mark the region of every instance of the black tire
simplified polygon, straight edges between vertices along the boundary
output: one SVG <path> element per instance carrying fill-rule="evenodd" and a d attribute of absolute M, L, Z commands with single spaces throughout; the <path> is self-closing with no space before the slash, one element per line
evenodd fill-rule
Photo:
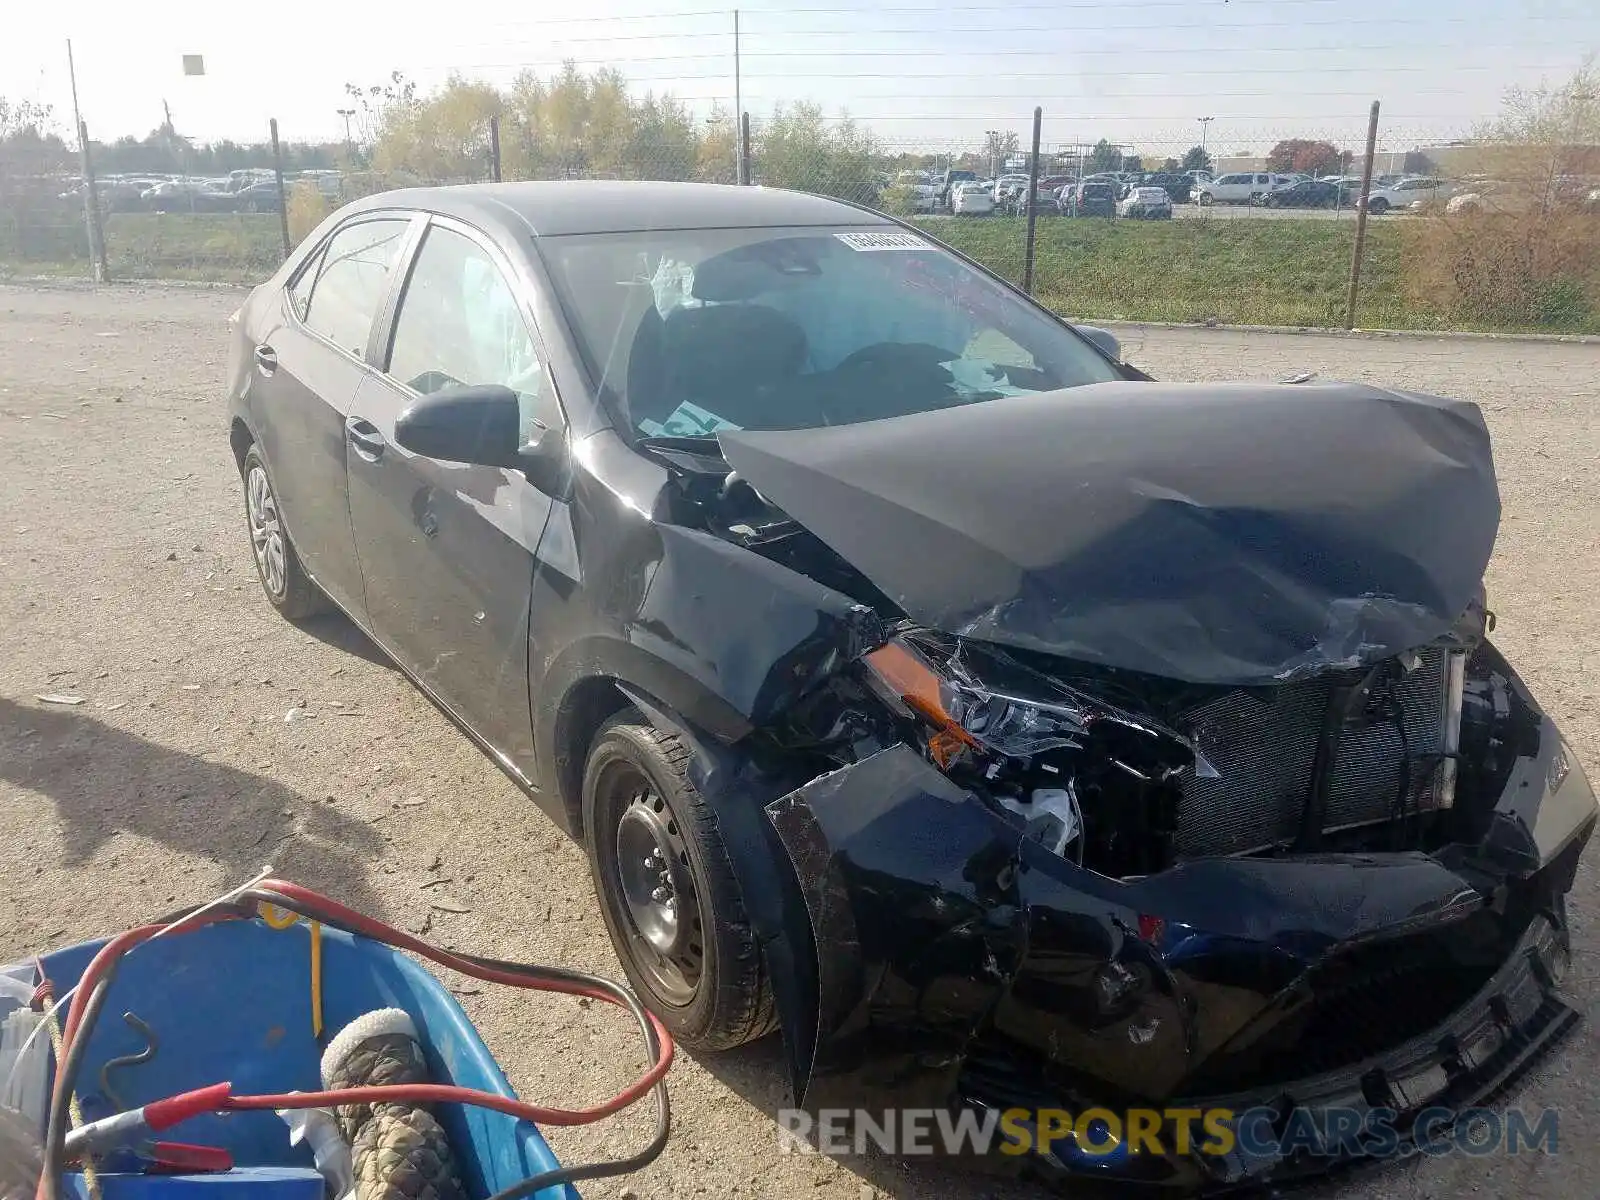
<path fill-rule="evenodd" d="M 1198 195 L 1196 203 L 1200 206 L 1207 207 L 1214 204 L 1214 195 L 1203 192 Z"/>
<path fill-rule="evenodd" d="M 268 600 L 287 620 L 296 621 L 327 611 L 331 605 L 326 597 L 304 572 L 280 515 L 269 472 L 257 447 L 251 444 L 241 464 L 241 476 L 244 484 L 246 524 L 259 581 Z M 261 496 L 251 491 L 264 485 L 267 512 L 260 512 Z M 274 533 L 279 544 L 273 550 Z"/>
<path fill-rule="evenodd" d="M 1387 212 L 1390 206 L 1388 201 L 1385 198 L 1377 197 L 1368 202 L 1369 215 L 1380 216 Z"/>
<path fill-rule="evenodd" d="M 628 980 L 645 1005 L 663 1021 L 675 1039 L 693 1050 L 728 1050 L 771 1033 L 776 1027 L 775 1007 L 761 949 L 749 921 L 714 812 L 689 779 L 692 750 L 679 735 L 658 731 L 637 711 L 629 708 L 606 722 L 587 756 L 582 789 L 582 817 L 592 876 L 606 925 Z M 654 875 L 671 896 L 672 908 L 639 896 L 640 875 Z M 670 910 L 671 946 L 664 951 L 659 944 L 667 938 L 654 916 Z M 631 865 L 651 837 L 656 848 L 642 859 L 643 872 Z M 636 899 L 629 900 L 630 877 Z"/>

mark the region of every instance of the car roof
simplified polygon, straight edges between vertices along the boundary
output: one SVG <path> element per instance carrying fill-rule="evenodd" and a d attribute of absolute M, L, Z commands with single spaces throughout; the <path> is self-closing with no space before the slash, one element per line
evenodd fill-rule
<path fill-rule="evenodd" d="M 679 182 L 564 180 L 413 188 L 381 193 L 357 202 L 350 210 L 412 208 L 455 217 L 481 227 L 523 226 L 538 236 L 676 229 L 751 228 L 818 225 L 893 225 L 889 217 L 830 198 L 775 188 Z"/>

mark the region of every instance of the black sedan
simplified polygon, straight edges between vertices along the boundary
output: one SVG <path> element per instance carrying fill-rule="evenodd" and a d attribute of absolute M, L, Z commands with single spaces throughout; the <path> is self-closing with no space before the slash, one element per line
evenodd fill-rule
<path fill-rule="evenodd" d="M 1277 208 L 1321 208 L 1352 207 L 1353 195 L 1343 189 L 1335 182 L 1319 180 L 1301 180 L 1254 196 L 1252 203 L 1262 206 Z"/>
<path fill-rule="evenodd" d="M 927 235 L 862 207 L 779 190 L 684 184 L 556 182 L 400 191 L 363 199 L 327 219 L 234 316 L 228 400 L 249 536 L 266 598 L 291 620 L 337 605 L 587 850 L 600 908 L 634 988 L 688 1046 L 725 1049 L 781 1028 L 798 1097 L 868 1106 L 957 1106 L 981 1114 L 1102 1104 L 1206 1111 L 1223 1129 L 1243 1111 L 1272 1106 L 1238 1154 L 1113 1144 L 1079 1122 L 1032 1165 L 1200 1189 L 1297 1172 L 1308 1160 L 1260 1142 L 1292 1114 L 1391 1109 L 1400 1130 L 1427 1105 L 1471 1106 L 1577 1020 L 1558 988 L 1570 958 L 1564 900 L 1597 812 L 1577 757 L 1491 642 L 1481 582 L 1500 514 L 1488 437 L 1474 405 L 1359 385 L 1161 384 Z M 1340 1143 L 1311 1166 L 1364 1150 Z"/>

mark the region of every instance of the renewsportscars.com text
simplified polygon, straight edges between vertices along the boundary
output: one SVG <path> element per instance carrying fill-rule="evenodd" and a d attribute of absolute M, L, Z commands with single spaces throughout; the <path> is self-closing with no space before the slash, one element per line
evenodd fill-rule
<path fill-rule="evenodd" d="M 1241 1154 L 1248 1158 L 1273 1158 L 1291 1154 L 1373 1157 L 1558 1153 L 1560 1115 L 1551 1108 L 1528 1114 L 1520 1110 L 1428 1108 L 1408 1123 L 1395 1109 L 1295 1109 L 1285 1119 L 1273 1108 L 1243 1110 L 1187 1108 L 1114 1110 L 1093 1107 L 1075 1113 L 1062 1109 L 959 1110 L 916 1108 L 873 1111 L 858 1109 L 782 1109 L 777 1114 L 780 1153 L 820 1152 L 834 1156 L 863 1155 L 872 1150 L 901 1156 L 1060 1153 L 1106 1157 L 1121 1154 Z"/>

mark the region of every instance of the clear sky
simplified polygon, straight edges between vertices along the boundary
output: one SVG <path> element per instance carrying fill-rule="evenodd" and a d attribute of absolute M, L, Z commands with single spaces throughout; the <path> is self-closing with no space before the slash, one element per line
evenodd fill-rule
<path fill-rule="evenodd" d="M 1287 136 L 1323 136 L 1347 145 L 1360 141 L 1370 100 L 1384 101 L 1383 144 L 1389 148 L 1462 135 L 1494 112 L 1507 86 L 1561 80 L 1600 45 L 1600 0 L 1059 0 L 1055 3 L 901 0 L 848 6 L 835 0 L 749 0 L 740 6 L 742 99 L 758 118 L 777 101 L 813 100 L 831 112 L 846 109 L 889 139 L 941 145 L 978 142 L 986 128 L 1014 129 L 1026 139 L 1033 105 L 1043 106 L 1047 144 L 1107 137 L 1151 149 L 1192 144 L 1206 115 L 1212 150 L 1250 150 Z M 413 6 L 282 0 L 246 5 L 217 0 L 79 0 L 72 4 L 13 4 L 0 47 L 0 95 L 49 102 L 67 131 L 71 112 L 65 41 L 72 38 L 83 116 L 97 140 L 147 132 L 160 122 L 165 99 L 179 131 L 196 139 L 261 140 L 273 115 L 288 139 L 340 137 L 344 82 L 377 82 L 399 69 L 426 88 L 455 71 L 504 83 L 523 66 L 548 73 L 567 57 L 584 66 L 614 65 L 642 90 L 670 91 L 701 112 L 734 99 L 733 12 L 696 0 L 587 0 L 581 5 L 475 0 Z M 184 78 L 181 55 L 204 54 L 207 76 Z"/>

